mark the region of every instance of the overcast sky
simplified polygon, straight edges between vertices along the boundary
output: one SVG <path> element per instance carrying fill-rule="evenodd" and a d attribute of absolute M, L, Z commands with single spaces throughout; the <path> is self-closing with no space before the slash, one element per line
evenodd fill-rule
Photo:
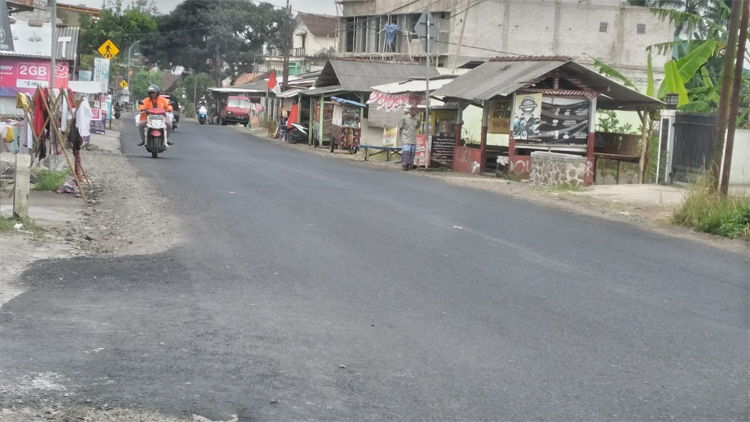
<path fill-rule="evenodd" d="M 336 11 L 335 0 L 291 0 L 292 9 L 296 11 L 335 15 Z M 177 5 L 183 0 L 154 0 L 163 13 L 168 13 Z M 102 0 L 60 0 L 59 3 L 78 4 L 82 4 L 87 6 L 100 8 L 102 4 Z M 270 3 L 279 6 L 285 6 L 287 0 L 266 0 Z M 122 4 L 128 4 L 129 0 L 124 0 Z M 221 1 L 219 0 L 205 0 L 208 1 Z"/>

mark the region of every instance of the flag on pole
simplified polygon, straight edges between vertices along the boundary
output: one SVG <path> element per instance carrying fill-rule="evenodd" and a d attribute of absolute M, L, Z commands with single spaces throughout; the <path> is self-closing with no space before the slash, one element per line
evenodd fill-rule
<path fill-rule="evenodd" d="M 272 72 L 269 77 L 268 81 L 267 82 L 267 87 L 278 96 L 281 92 L 281 87 L 279 86 L 275 72 Z"/>

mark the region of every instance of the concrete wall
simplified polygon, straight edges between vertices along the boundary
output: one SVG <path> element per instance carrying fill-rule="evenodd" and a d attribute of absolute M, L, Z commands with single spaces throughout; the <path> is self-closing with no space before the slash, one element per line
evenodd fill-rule
<path fill-rule="evenodd" d="M 659 20 L 648 8 L 621 5 L 621 0 L 497 0 L 489 1 L 461 0 L 418 0 L 371 0 L 367 1 L 346 1 L 342 3 L 344 17 L 386 15 L 395 9 L 400 14 L 420 13 L 429 5 L 434 14 L 446 14 L 447 18 L 440 22 L 440 36 L 448 38 L 445 50 L 450 65 L 455 57 L 460 62 L 470 58 L 494 57 L 502 52 L 535 55 L 561 55 L 570 56 L 582 63 L 593 63 L 589 55 L 614 66 L 626 76 L 635 79 L 636 84 L 645 86 L 647 60 L 645 46 L 673 39 L 673 24 Z M 670 57 L 653 55 L 653 64 L 658 81 L 662 79 L 663 65 Z M 645 24 L 645 34 L 638 34 L 638 24 Z M 464 32 L 460 53 L 458 45 L 462 27 Z M 421 48 L 413 52 L 422 54 Z M 606 32 L 601 26 L 606 22 Z"/>
<path fill-rule="evenodd" d="M 742 130 L 738 129 L 735 133 L 735 137 L 730 174 L 730 184 L 739 185 L 750 185 L 750 130 L 746 129 Z"/>
<path fill-rule="evenodd" d="M 554 186 L 566 184 L 573 186 L 584 186 L 584 174 L 586 166 L 586 157 L 564 154 L 545 152 L 534 152 L 531 154 L 530 177 L 533 183 L 545 186 Z"/>
<path fill-rule="evenodd" d="M 329 36 L 316 36 L 311 33 L 310 32 L 304 22 L 300 21 L 297 26 L 294 32 L 293 43 L 293 48 L 295 49 L 303 47 L 302 43 L 303 37 L 296 35 L 302 32 L 306 32 L 304 46 L 306 50 L 306 55 L 316 55 L 322 52 L 327 52 L 330 50 L 336 51 L 338 48 L 338 39 L 337 34 L 335 31 Z"/>

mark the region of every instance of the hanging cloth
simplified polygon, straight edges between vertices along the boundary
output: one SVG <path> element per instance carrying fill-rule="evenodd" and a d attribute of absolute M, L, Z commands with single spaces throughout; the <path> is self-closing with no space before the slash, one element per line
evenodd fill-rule
<path fill-rule="evenodd" d="M 396 34 L 398 33 L 399 27 L 397 24 L 393 23 L 386 25 L 385 29 L 386 33 L 386 42 L 389 46 L 393 46 L 393 44 L 395 40 Z"/>
<path fill-rule="evenodd" d="M 41 135 L 45 127 L 45 121 L 47 116 L 47 112 L 44 103 L 47 98 L 47 94 L 45 90 L 37 90 L 33 98 L 34 110 L 34 116 L 35 116 L 33 124 L 34 130 L 35 135 Z"/>
<path fill-rule="evenodd" d="M 87 98 L 83 98 L 76 113 L 76 126 L 81 137 L 86 137 L 90 136 L 90 128 L 93 116 L 93 113 Z"/>

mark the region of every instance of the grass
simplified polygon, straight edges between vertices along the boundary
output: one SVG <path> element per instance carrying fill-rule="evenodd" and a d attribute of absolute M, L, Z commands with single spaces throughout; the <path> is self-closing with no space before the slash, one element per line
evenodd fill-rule
<path fill-rule="evenodd" d="M 729 238 L 741 238 L 750 242 L 750 196 L 744 195 L 729 195 L 725 197 L 713 191 L 707 183 L 701 182 L 694 186 L 693 190 L 689 193 L 681 207 L 674 212 L 671 219 L 672 223 L 683 226 L 693 228 L 698 231 L 717 235 Z"/>
<path fill-rule="evenodd" d="M 549 188 L 547 188 L 551 191 L 556 192 L 578 192 L 582 190 L 583 190 L 583 188 L 579 186 L 569 185 L 571 184 L 563 183 L 565 184 L 556 185 Z"/>
<path fill-rule="evenodd" d="M 15 230 L 14 226 L 19 223 L 23 224 L 23 230 L 28 231 L 37 236 L 41 235 L 44 231 L 44 229 L 35 223 L 33 219 L 27 217 L 18 219 L 19 218 L 9 218 L 4 216 L 0 216 L 0 232 L 14 231 Z"/>
<path fill-rule="evenodd" d="M 38 191 L 56 191 L 59 186 L 63 184 L 68 176 L 68 172 L 64 171 L 40 170 L 35 172 L 37 178 L 37 182 L 35 185 L 33 190 Z"/>

